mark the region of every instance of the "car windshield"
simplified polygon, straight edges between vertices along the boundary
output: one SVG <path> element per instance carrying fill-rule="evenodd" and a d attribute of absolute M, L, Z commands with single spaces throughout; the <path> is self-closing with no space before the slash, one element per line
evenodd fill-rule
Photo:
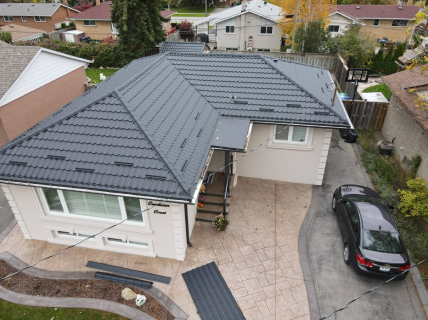
<path fill-rule="evenodd" d="M 373 230 L 364 230 L 363 237 L 363 249 L 380 252 L 391 253 L 403 253 L 403 250 L 398 232 L 379 231 Z"/>
<path fill-rule="evenodd" d="M 352 201 L 359 202 L 376 203 L 384 204 L 386 203 L 382 200 L 373 198 L 361 197 L 349 197 L 346 199 L 354 200 Z"/>

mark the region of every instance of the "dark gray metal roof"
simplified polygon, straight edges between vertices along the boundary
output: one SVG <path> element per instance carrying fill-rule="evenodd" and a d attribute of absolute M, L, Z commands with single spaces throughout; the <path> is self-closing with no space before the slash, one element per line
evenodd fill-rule
<path fill-rule="evenodd" d="M 202 53 L 204 52 L 205 44 L 204 42 L 163 42 L 160 49 L 160 53 L 172 52 L 185 53 Z"/>
<path fill-rule="evenodd" d="M 212 262 L 182 274 L 184 280 L 187 286 L 200 316 L 202 320 L 245 320 L 244 316 L 226 283 L 215 263 Z"/>
<path fill-rule="evenodd" d="M 250 119 L 239 119 L 231 117 L 220 117 L 218 120 L 217 125 L 212 138 L 211 145 L 215 147 L 226 149 L 231 149 L 242 150 L 245 148 L 246 140 L 248 134 L 250 123 Z"/>
<path fill-rule="evenodd" d="M 300 68 L 305 77 L 287 76 L 286 66 L 276 68 L 268 58 L 259 55 L 195 54 L 166 53 L 136 60 L 67 105 L 0 149 L 0 180 L 93 190 L 97 192 L 113 192 L 141 196 L 171 198 L 188 201 L 192 198 L 201 175 L 211 146 L 228 148 L 241 146 L 245 143 L 249 120 L 282 123 L 291 123 L 332 127 L 349 127 L 349 122 L 340 112 L 340 106 L 327 107 L 316 88 L 325 85 L 326 78 L 318 78 L 316 74 L 327 70 L 299 65 L 284 61 L 279 64 L 294 64 L 288 69 L 296 71 Z M 216 128 L 224 136 L 235 133 L 233 140 L 219 139 L 221 143 L 212 143 Z M 218 127 L 219 119 L 225 119 L 229 125 Z M 236 129 L 231 124 L 232 118 L 244 120 L 236 122 Z M 305 80 L 311 83 L 310 89 Z"/>

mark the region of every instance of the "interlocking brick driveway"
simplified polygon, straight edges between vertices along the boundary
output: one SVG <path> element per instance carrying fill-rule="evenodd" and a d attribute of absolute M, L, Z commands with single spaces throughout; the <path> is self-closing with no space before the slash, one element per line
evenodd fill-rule
<path fill-rule="evenodd" d="M 298 253 L 298 236 L 301 225 L 311 202 L 312 186 L 306 185 L 239 177 L 237 187 L 233 189 L 230 207 L 230 224 L 225 232 L 217 232 L 210 223 L 197 222 L 191 236 L 192 248 L 187 248 L 186 260 L 182 262 L 170 259 L 145 257 L 81 248 L 73 248 L 53 258 L 38 264 L 37 268 L 62 271 L 87 271 L 86 262 L 90 260 L 173 277 L 170 285 L 155 283 L 154 285 L 166 294 L 185 312 L 189 315 L 189 319 L 200 319 L 181 274 L 194 268 L 212 261 L 216 262 L 221 272 L 247 319 L 263 319 L 267 320 L 290 319 L 308 320 L 310 318 L 308 300 Z M 66 247 L 42 241 L 24 239 L 17 225 L 0 244 L 0 252 L 7 251 L 29 264 Z"/>

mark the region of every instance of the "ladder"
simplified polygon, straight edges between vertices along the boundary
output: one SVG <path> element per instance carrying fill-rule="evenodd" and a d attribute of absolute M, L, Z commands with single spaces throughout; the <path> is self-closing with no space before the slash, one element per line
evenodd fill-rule
<path fill-rule="evenodd" d="M 254 37 L 250 36 L 248 41 L 248 45 L 247 50 L 251 50 L 252 52 L 253 46 L 253 38 Z"/>

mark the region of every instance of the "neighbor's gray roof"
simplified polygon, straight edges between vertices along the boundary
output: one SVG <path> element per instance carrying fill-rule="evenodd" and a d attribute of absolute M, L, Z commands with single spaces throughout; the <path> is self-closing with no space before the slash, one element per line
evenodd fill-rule
<path fill-rule="evenodd" d="M 0 3 L 0 16 L 52 16 L 54 12 L 58 9 L 59 6 L 63 6 L 67 8 L 76 12 L 80 12 L 79 11 L 67 6 L 57 3 Z"/>
<path fill-rule="evenodd" d="M 5 46 L 13 46 L 10 44 L 0 40 L 0 47 Z"/>
<path fill-rule="evenodd" d="M 160 53 L 170 52 L 189 53 L 202 53 L 204 52 L 205 44 L 204 42 L 163 42 L 160 49 Z"/>
<path fill-rule="evenodd" d="M 40 47 L 34 46 L 11 46 L 8 45 L 4 46 L 0 46 L 0 79 L 2 79 L 0 82 L 0 99 L 7 91 L 13 84 L 22 72 L 37 53 L 40 49 Z"/>
<path fill-rule="evenodd" d="M 331 101 L 332 91 L 322 97 L 320 88 L 330 81 L 326 70 L 283 61 L 274 62 L 260 55 L 196 54 L 167 53 L 135 60 L 92 89 L 0 149 L 0 180 L 95 190 L 101 192 L 114 192 L 146 196 L 169 198 L 178 193 L 173 199 L 191 200 L 206 161 L 219 120 L 224 117 L 277 123 L 291 123 L 332 127 L 350 127 L 348 122 L 336 105 L 332 108 L 324 104 Z M 307 91 L 309 85 L 298 86 L 294 80 L 310 81 L 312 95 Z M 300 68 L 301 75 L 291 74 Z M 289 72 L 290 76 L 284 75 L 280 70 Z M 235 100 L 229 98 L 233 95 L 237 96 Z"/>

